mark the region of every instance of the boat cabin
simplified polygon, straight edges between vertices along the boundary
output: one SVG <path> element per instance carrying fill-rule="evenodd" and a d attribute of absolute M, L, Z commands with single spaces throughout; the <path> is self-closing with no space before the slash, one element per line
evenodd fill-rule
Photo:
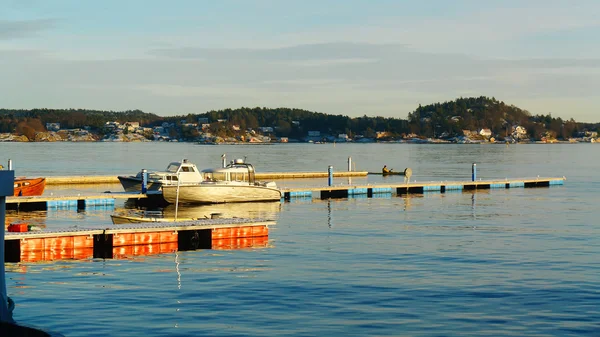
<path fill-rule="evenodd" d="M 229 164 L 223 168 L 208 169 L 202 170 L 202 176 L 205 181 L 221 181 L 242 182 L 246 182 L 249 184 L 255 184 L 255 171 L 253 166 L 249 163 L 245 163 L 243 159 L 235 159 Z"/>
<path fill-rule="evenodd" d="M 14 184 L 14 188 L 19 188 L 29 186 L 31 185 L 31 182 L 29 181 L 18 181 L 20 182 L 15 182 Z"/>
<path fill-rule="evenodd" d="M 202 176 L 195 164 L 190 163 L 187 159 L 184 159 L 180 162 L 171 162 L 167 167 L 165 172 L 150 172 L 148 177 L 150 181 L 154 180 L 159 181 L 163 184 L 172 185 L 176 185 L 179 180 L 179 184 L 194 184 L 203 181 Z"/>

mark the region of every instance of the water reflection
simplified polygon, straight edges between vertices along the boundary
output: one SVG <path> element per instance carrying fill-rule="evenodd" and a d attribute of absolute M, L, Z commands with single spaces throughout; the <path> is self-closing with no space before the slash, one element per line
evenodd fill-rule
<path fill-rule="evenodd" d="M 49 196 L 53 196 L 72 195 L 79 193 L 83 195 L 90 194 L 97 194 L 106 192 L 111 191 L 122 192 L 123 190 L 122 186 L 118 183 L 100 183 L 98 184 L 77 184 L 55 185 L 47 185 L 44 191 L 43 195 Z"/>
<path fill-rule="evenodd" d="M 281 209 L 281 202 L 275 201 L 273 202 L 230 203 L 206 205 L 181 205 L 176 209 L 175 205 L 171 204 L 159 209 L 148 209 L 152 211 L 160 211 L 165 218 L 175 218 L 175 213 L 177 213 L 177 217 L 183 219 L 188 218 L 210 218 L 214 215 L 224 218 L 256 218 L 277 219 Z M 133 205 L 126 203 L 125 207 L 131 209 Z"/>
<path fill-rule="evenodd" d="M 327 219 L 328 227 L 331 228 L 332 228 L 332 224 L 331 207 L 331 200 L 328 200 L 327 203 Z"/>
<path fill-rule="evenodd" d="M 175 252 L 175 259 L 177 278 L 177 288 L 180 289 L 181 289 L 181 276 L 180 269 L 179 256 L 178 252 Z"/>
<path fill-rule="evenodd" d="M 47 227 L 46 223 L 47 215 L 47 211 L 40 211 L 22 212 L 10 210 L 7 210 L 5 217 L 5 229 L 9 225 L 15 223 L 26 223 L 32 227 L 43 228 Z"/>
<path fill-rule="evenodd" d="M 410 194 L 401 195 L 404 202 L 404 211 L 410 210 L 412 206 L 411 203 L 411 196 Z"/>
<path fill-rule="evenodd" d="M 471 199 L 471 203 L 472 215 L 473 219 L 477 219 L 475 210 L 476 208 L 476 193 L 472 193 Z"/>

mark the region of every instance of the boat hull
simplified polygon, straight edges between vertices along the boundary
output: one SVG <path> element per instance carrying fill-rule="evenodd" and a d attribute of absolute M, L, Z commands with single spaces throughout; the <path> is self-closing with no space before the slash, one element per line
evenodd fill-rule
<path fill-rule="evenodd" d="M 138 177 L 132 176 L 117 176 L 123 188 L 127 192 L 141 192 L 142 183 L 142 179 Z M 147 191 L 158 191 L 162 184 L 159 182 L 148 181 L 147 186 Z"/>
<path fill-rule="evenodd" d="M 281 209 L 281 200 L 274 201 L 237 203 L 200 204 L 196 205 L 186 203 L 185 207 L 178 207 L 174 204 L 166 205 L 163 209 L 163 216 L 166 218 L 174 218 L 175 214 L 180 218 L 194 218 L 199 219 L 219 217 L 226 218 L 268 218 L 270 219 L 277 218 Z"/>
<path fill-rule="evenodd" d="M 368 172 L 368 174 L 373 175 L 380 175 L 387 176 L 396 175 L 403 176 L 406 174 L 403 172 L 389 172 L 385 173 L 381 172 Z"/>
<path fill-rule="evenodd" d="M 45 188 L 46 178 L 16 178 L 14 181 L 14 196 L 39 196 L 43 194 Z"/>
<path fill-rule="evenodd" d="M 225 203 L 255 202 L 264 201 L 273 201 L 281 199 L 281 190 L 274 188 L 261 186 L 251 185 L 205 184 L 199 184 L 197 185 L 187 185 L 179 186 L 179 194 L 177 197 L 177 186 L 163 186 L 163 198 L 170 203 L 177 203 L 202 204 Z"/>
<path fill-rule="evenodd" d="M 121 215 L 111 215 L 111 219 L 113 224 L 117 225 L 124 224 L 138 223 L 153 222 L 174 222 L 176 218 L 168 218 L 146 217 L 131 216 Z M 197 220 L 192 218 L 184 218 L 178 217 L 177 221 L 186 221 Z"/>

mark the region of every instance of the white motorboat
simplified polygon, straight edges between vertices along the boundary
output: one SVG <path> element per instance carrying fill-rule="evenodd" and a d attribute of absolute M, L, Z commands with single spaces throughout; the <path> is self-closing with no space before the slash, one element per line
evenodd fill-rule
<path fill-rule="evenodd" d="M 226 166 L 222 168 L 202 170 L 202 181 L 198 183 L 185 183 L 181 181 L 177 184 L 162 185 L 162 191 L 163 197 L 168 203 L 199 204 L 249 202 L 262 201 L 271 201 L 280 200 L 282 195 L 275 182 L 263 182 L 255 180 L 255 171 L 253 166 L 242 159 L 236 159 Z"/>
<path fill-rule="evenodd" d="M 146 173 L 143 171 L 138 172 L 136 176 L 117 176 L 120 182 L 126 192 L 141 192 L 142 188 L 142 179 L 144 174 L 147 174 L 147 191 L 151 193 L 160 193 L 161 187 L 165 185 L 177 185 L 178 183 L 185 184 L 196 184 L 202 182 L 202 176 L 195 164 L 191 163 L 186 159 L 179 162 L 171 162 L 167 167 L 165 171 L 158 171 Z"/>

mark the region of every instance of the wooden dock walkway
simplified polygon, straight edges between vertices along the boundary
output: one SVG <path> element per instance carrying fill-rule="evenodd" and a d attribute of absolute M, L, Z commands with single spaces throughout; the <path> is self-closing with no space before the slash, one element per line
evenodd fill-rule
<path fill-rule="evenodd" d="M 251 247 L 265 247 L 268 241 L 268 226 L 274 225 L 276 221 L 264 219 L 222 218 L 175 222 L 158 222 L 123 225 L 112 225 L 100 228 L 75 228 L 21 232 L 5 232 L 5 244 L 6 262 L 26 262 L 68 259 L 108 258 L 121 258 L 137 255 L 147 255 L 199 249 L 235 249 Z"/>

